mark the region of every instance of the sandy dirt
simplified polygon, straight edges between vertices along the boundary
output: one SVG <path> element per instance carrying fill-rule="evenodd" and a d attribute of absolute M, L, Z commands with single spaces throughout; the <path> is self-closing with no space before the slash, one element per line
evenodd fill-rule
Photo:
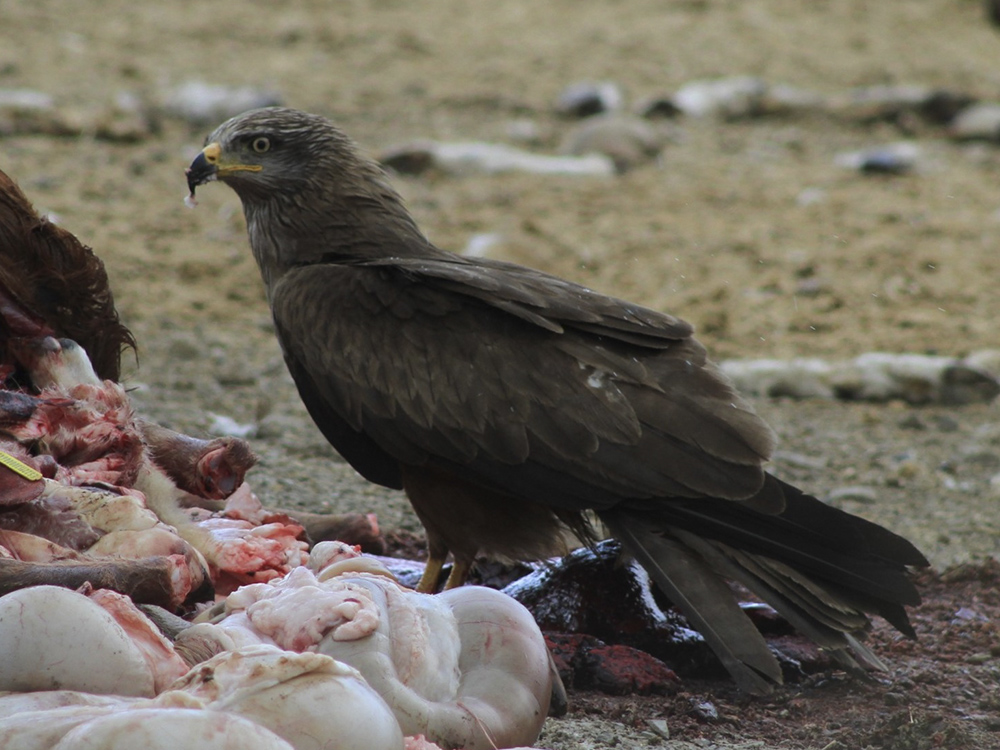
<path fill-rule="evenodd" d="M 573 123 L 553 113 L 553 100 L 566 85 L 581 80 L 614 80 L 632 102 L 707 76 L 750 75 L 830 96 L 861 85 L 916 84 L 947 88 L 987 99 L 1000 98 L 1000 35 L 973 0 L 801 2 L 720 0 L 516 3 L 431 2 L 167 3 L 11 1 L 2 6 L 0 88 L 27 88 L 50 94 L 65 116 L 94 123 L 125 94 L 155 105 L 169 87 L 191 80 L 274 91 L 288 105 L 329 115 L 373 153 L 411 139 L 512 141 L 511 132 L 531 124 L 537 151 L 552 152 Z M 817 356 L 846 359 L 868 351 L 962 354 L 998 345 L 1000 254 L 1000 149 L 948 141 L 942 129 L 807 114 L 729 122 L 713 118 L 677 120 L 660 159 L 617 177 L 449 176 L 400 177 L 396 181 L 429 238 L 458 252 L 478 233 L 500 234 L 491 256 L 526 263 L 688 319 L 715 358 Z M 376 511 L 384 528 L 420 529 L 403 497 L 363 484 L 335 455 L 308 420 L 282 364 L 235 195 L 219 185 L 201 189 L 197 211 L 183 207 L 184 169 L 215 122 L 193 125 L 164 116 L 156 129 L 129 141 L 30 134 L 0 138 L 0 168 L 15 177 L 36 205 L 90 244 L 106 262 L 122 315 L 142 345 L 127 377 L 142 413 L 182 430 L 204 434 L 216 413 L 257 427 L 253 445 L 262 457 L 250 480 L 265 502 L 319 509 Z M 822 497 L 861 485 L 874 493 L 847 493 L 842 505 L 917 541 L 939 570 L 1000 552 L 1000 430 L 992 404 L 957 408 L 756 400 L 755 404 L 782 436 L 774 471 Z M 778 707 L 765 717 L 788 732 L 765 731 L 763 722 L 675 728 L 671 740 L 729 747 L 847 748 L 860 738 L 806 721 L 802 711 Z M 662 740 L 635 727 L 669 709 L 650 702 L 595 718 L 584 695 L 581 710 L 551 723 L 541 742 L 552 748 L 653 746 Z M 865 176 L 835 164 L 836 154 L 910 138 L 922 148 L 917 170 L 901 177 Z M 907 701 L 892 714 L 935 715 L 973 732 L 970 747 L 1000 746 L 1000 734 L 918 691 Z M 970 706 L 996 685 L 1000 661 L 988 650 L 979 676 L 968 682 Z M 896 667 L 887 685 L 857 687 L 866 702 L 906 678 L 910 651 L 884 654 Z M 931 724 L 911 745 L 873 734 L 864 741 L 873 747 L 949 746 Z M 826 706 L 856 707 L 850 683 L 825 692 Z M 821 690 L 814 686 L 788 696 L 806 706 Z M 979 714 L 997 716 L 999 709 L 987 701 Z"/>

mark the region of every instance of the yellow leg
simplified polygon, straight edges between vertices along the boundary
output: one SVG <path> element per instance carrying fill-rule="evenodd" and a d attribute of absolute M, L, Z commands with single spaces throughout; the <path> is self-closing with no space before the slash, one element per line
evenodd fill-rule
<path fill-rule="evenodd" d="M 427 560 L 423 574 L 419 582 L 416 591 L 424 593 L 435 593 L 438 588 L 438 582 L 444 562 L 444 556 L 439 557 L 432 554 Z"/>
<path fill-rule="evenodd" d="M 470 562 L 455 560 L 450 574 L 444 586 L 444 590 L 460 587 L 464 584 L 468 575 L 470 568 Z"/>

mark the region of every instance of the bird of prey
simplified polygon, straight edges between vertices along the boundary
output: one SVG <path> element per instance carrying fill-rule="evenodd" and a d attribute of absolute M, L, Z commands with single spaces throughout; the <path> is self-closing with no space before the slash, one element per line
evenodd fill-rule
<path fill-rule="evenodd" d="M 244 210 L 252 253 L 259 265 L 284 358 L 309 413 L 331 444 L 365 479 L 405 491 L 426 531 L 430 558 L 420 589 L 434 590 L 446 555 L 455 557 L 448 586 L 461 584 L 476 555 L 535 560 L 557 552 L 567 530 L 593 540 L 595 514 L 702 634 L 741 688 L 761 694 L 782 677 L 778 662 L 737 603 L 726 580 L 738 580 L 776 608 L 792 624 L 851 668 L 879 668 L 881 662 L 858 639 L 871 626 L 866 613 L 881 615 L 906 635 L 914 635 L 904 607 L 920 603 L 906 568 L 928 563 L 908 541 L 875 524 L 833 508 L 772 476 L 764 469 L 776 437 L 709 359 L 687 322 L 520 265 L 453 254 L 438 248 L 422 234 L 383 170 L 326 118 L 290 109 L 268 108 L 246 112 L 218 126 L 187 170 L 189 189 L 219 179 L 236 191 Z"/>

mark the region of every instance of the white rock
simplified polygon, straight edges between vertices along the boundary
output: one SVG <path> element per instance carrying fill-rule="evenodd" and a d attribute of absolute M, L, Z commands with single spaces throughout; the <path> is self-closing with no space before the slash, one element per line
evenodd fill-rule
<path fill-rule="evenodd" d="M 54 108 L 54 100 L 52 96 L 40 91 L 28 89 L 0 89 L 0 108 L 7 108 L 23 110 L 48 110 Z"/>
<path fill-rule="evenodd" d="M 255 436 L 257 431 L 257 426 L 253 423 L 241 423 L 229 416 L 210 413 L 211 422 L 208 428 L 209 433 L 217 436 L 228 437 L 246 438 Z"/>
<path fill-rule="evenodd" d="M 721 363 L 720 368 L 744 393 L 777 397 L 809 398 L 813 397 L 879 401 L 901 399 L 911 403 L 937 403 L 960 404 L 990 401 L 1000 393 L 1000 383 L 991 368 L 1000 367 L 1000 356 L 988 349 L 961 360 L 949 357 L 875 352 L 862 355 L 852 360 L 834 361 L 807 358 L 748 360 L 729 360 Z"/>
<path fill-rule="evenodd" d="M 600 113 L 618 111 L 623 107 L 624 96 L 619 86 L 613 82 L 605 81 L 603 82 L 581 82 L 570 85 L 560 93 L 556 102 L 555 109 L 559 114 L 571 116 L 584 117 Z"/>
<path fill-rule="evenodd" d="M 503 235 L 496 233 L 479 233 L 470 237 L 465 248 L 462 253 L 467 257 L 472 257 L 479 258 L 488 256 L 491 249 L 503 242 Z"/>
<path fill-rule="evenodd" d="M 768 84 L 760 78 L 745 76 L 739 76 L 716 79 L 692 81 L 682 86 L 674 95 L 672 101 L 684 114 L 697 117 L 713 115 L 734 117 L 752 114 L 759 106 L 768 91 Z"/>
<path fill-rule="evenodd" d="M 906 141 L 893 143 L 878 147 L 857 151 L 838 154 L 835 158 L 835 163 L 842 167 L 868 173 L 901 174 L 912 171 L 918 164 L 921 154 L 920 146 L 912 142 Z"/>
<path fill-rule="evenodd" d="M 1000 141 L 1000 103 L 990 102 L 982 102 L 970 106 L 960 112 L 949 125 L 948 130 L 950 137 L 961 140 L 977 140 Z"/>
<path fill-rule="evenodd" d="M 606 156 L 595 154 L 584 156 L 561 156 L 537 154 L 501 144 L 478 142 L 449 142 L 420 141 L 389 149 L 380 156 L 380 161 L 388 167 L 405 174 L 418 174 L 430 168 L 435 168 L 447 174 L 458 176 L 520 172 L 547 175 L 585 176 L 611 176 L 615 174 L 615 163 Z"/>
<path fill-rule="evenodd" d="M 282 104 L 281 97 L 275 93 L 251 87 L 236 87 L 211 84 L 195 80 L 186 82 L 166 91 L 163 96 L 163 109 L 168 114 L 198 125 L 213 123 L 227 119 L 246 110 Z"/>
<path fill-rule="evenodd" d="M 640 117 L 618 114 L 604 114 L 586 118 L 578 123 L 565 137 L 560 147 L 562 153 L 575 155 L 598 154 L 611 158 L 620 172 L 656 157 L 667 141 L 667 132 Z"/>

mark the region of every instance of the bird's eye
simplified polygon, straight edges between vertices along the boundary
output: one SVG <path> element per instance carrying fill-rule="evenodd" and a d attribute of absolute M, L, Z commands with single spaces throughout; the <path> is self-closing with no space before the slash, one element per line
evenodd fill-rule
<path fill-rule="evenodd" d="M 266 137 L 261 136 L 256 138 L 252 142 L 252 149 L 257 153 L 265 153 L 270 150 L 271 145 L 270 140 Z"/>

